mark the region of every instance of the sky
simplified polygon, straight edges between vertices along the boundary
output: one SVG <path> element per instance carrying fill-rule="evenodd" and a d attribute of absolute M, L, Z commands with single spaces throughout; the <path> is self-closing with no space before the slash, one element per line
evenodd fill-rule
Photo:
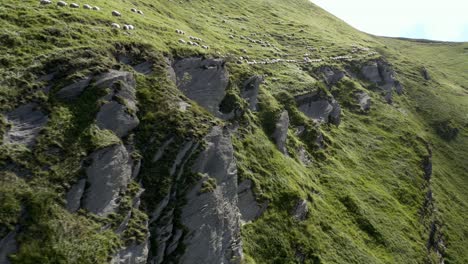
<path fill-rule="evenodd" d="M 372 34 L 382 36 L 417 38 L 446 41 L 468 41 L 468 0 L 388 0 L 384 1 L 374 0 L 311 0 L 311 1 L 359 30 Z"/>

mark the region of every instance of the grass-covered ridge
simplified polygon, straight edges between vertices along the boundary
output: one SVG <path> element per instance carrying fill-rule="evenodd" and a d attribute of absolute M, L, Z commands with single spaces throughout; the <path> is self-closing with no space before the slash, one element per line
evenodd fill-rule
<path fill-rule="evenodd" d="M 176 142 L 203 137 L 212 125 L 222 123 L 195 105 L 188 111 L 181 113 L 173 102 L 186 99 L 167 77 L 165 58 L 176 58 L 192 56 L 224 57 L 230 76 L 228 107 L 245 107 L 246 103 L 239 97 L 239 90 L 246 79 L 254 75 L 263 75 L 265 80 L 260 89 L 258 113 L 248 112 L 236 120 L 241 126 L 233 136 L 240 178 L 253 180 L 257 198 L 269 201 L 268 209 L 257 221 L 244 225 L 242 231 L 246 263 L 297 263 L 303 254 L 308 263 L 435 263 L 437 256 L 427 248 L 429 221 L 436 219 L 442 231 L 445 245 L 445 263 L 467 263 L 468 213 L 468 43 L 430 43 L 374 37 L 357 31 L 306 0 L 169 1 L 165 0 L 94 0 L 91 4 L 101 7 L 100 11 L 41 5 L 35 0 L 18 1 L 3 0 L 0 9 L 0 113 L 5 113 L 27 102 L 36 102 L 50 117 L 34 151 L 15 145 L 0 145 L 0 236 L 18 227 L 24 231 L 18 239 L 22 248 L 12 259 L 14 263 L 107 263 L 110 255 L 129 240 L 140 240 L 145 230 L 137 229 L 146 219 L 142 212 L 135 212 L 130 233 L 121 238 L 103 227 L 115 224 L 122 216 L 116 215 L 102 219 L 81 211 L 72 215 L 64 209 L 64 195 L 69 186 L 82 176 L 80 161 L 95 150 L 121 141 L 109 131 L 99 130 L 93 123 L 101 95 L 90 90 L 74 102 L 64 102 L 55 97 L 56 91 L 78 79 L 112 69 L 129 70 L 136 75 L 140 125 L 135 132 L 138 151 L 134 154 L 150 160 L 160 144 L 173 135 Z M 403 96 L 395 96 L 392 105 L 386 104 L 379 91 L 366 81 L 346 78 L 328 91 L 316 70 L 323 65 L 348 70 L 374 58 L 382 58 L 392 64 L 405 90 Z M 298 110 L 294 103 L 293 96 L 322 89 L 336 98 L 343 107 L 341 126 L 323 125 L 319 128 Z M 171 182 L 167 171 L 171 164 L 143 164 L 140 180 L 145 187 L 144 204 L 149 210 L 166 194 Z M 274 123 L 283 109 L 288 110 L 291 122 L 288 134 L 288 157 L 279 152 L 271 139 Z M 428 149 L 432 150 L 433 173 L 431 183 L 436 211 L 426 220 L 421 213 L 429 183 L 424 178 L 423 161 L 428 157 Z M 136 62 L 150 61 L 154 63 L 154 75 L 146 76 L 117 61 L 120 54 L 130 55 Z M 372 98 L 371 110 L 364 114 L 355 107 L 353 95 L 356 90 L 366 91 Z M 257 61 L 278 58 L 302 61 L 305 54 L 312 59 L 323 59 L 316 63 L 247 64 L 241 57 Z M 310 210 L 308 218 L 300 223 L 289 214 L 298 199 L 306 199 Z M 179 39 L 189 40 L 188 36 L 201 37 L 208 50 L 180 43 Z M 296 151 L 302 146 L 311 154 L 313 162 L 309 165 L 301 164 Z M 139 187 L 134 183 L 122 202 L 122 210 L 126 209 Z M 112 30 L 110 23 L 135 25 L 134 31 Z M 0 114 L 0 143 L 9 126 Z M 325 148 L 321 149 L 313 142 L 320 131 L 323 135 Z M 352 61 L 336 61 L 329 58 L 352 54 Z M 420 73 L 425 66 L 432 78 L 426 81 Z M 295 132 L 301 125 L 309 132 L 300 136 Z M 355 45 L 369 50 L 351 53 Z M 122 17 L 112 17 L 111 10 L 121 11 Z M 143 11 L 143 16 L 129 10 L 134 7 Z M 186 35 L 176 34 L 176 28 L 185 31 Z M 11 171 L 11 163 L 19 166 Z M 54 73 L 54 81 L 47 80 Z"/>

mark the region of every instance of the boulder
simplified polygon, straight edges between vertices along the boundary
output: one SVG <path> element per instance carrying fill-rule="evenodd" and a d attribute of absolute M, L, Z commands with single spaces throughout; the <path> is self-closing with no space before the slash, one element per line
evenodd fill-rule
<path fill-rule="evenodd" d="M 258 203 L 254 194 L 252 190 L 253 186 L 252 181 L 248 179 L 241 182 L 238 187 L 238 205 L 241 216 L 241 221 L 245 223 L 256 220 L 266 209 L 268 204 L 266 202 L 261 204 Z"/>
<path fill-rule="evenodd" d="M 424 79 L 427 80 L 431 80 L 431 79 L 430 75 L 426 67 L 424 67 L 421 69 L 421 73 Z"/>
<path fill-rule="evenodd" d="M 122 71 L 110 70 L 110 71 L 102 74 L 96 77 L 93 85 L 99 89 L 111 88 L 111 90 L 103 99 L 109 101 L 102 106 L 97 115 L 96 122 L 99 128 L 104 129 L 108 129 L 114 132 L 118 137 L 124 137 L 139 124 L 139 120 L 135 113 L 138 111 L 135 92 L 136 82 L 132 73 Z"/>
<path fill-rule="evenodd" d="M 67 193 L 66 195 L 66 199 L 67 203 L 66 202 L 66 207 L 69 212 L 75 212 L 80 208 L 81 204 L 81 200 L 85 189 L 86 183 L 86 179 L 80 179 L 78 182 L 73 185 Z"/>
<path fill-rule="evenodd" d="M 220 127 L 214 127 L 210 133 L 205 137 L 206 147 L 198 156 L 192 168 L 195 173 L 201 173 L 214 180 L 216 184 L 211 191 L 201 191 L 205 179 L 200 180 L 186 195 L 186 203 L 182 208 L 180 220 L 188 232 L 183 239 L 185 251 L 180 258 L 180 263 L 202 264 L 237 263 L 242 262 L 242 249 L 240 233 L 240 215 L 238 207 L 237 186 L 237 171 L 231 137 L 228 131 Z"/>
<path fill-rule="evenodd" d="M 59 99 L 66 100 L 73 100 L 80 96 L 85 89 L 89 85 L 92 78 L 91 77 L 87 77 L 87 78 L 80 80 L 77 81 L 63 88 L 56 94 Z"/>
<path fill-rule="evenodd" d="M 133 66 L 134 70 L 142 74 L 149 75 L 153 73 L 153 63 L 147 61 L 142 63 L 141 63 L 137 65 Z"/>
<path fill-rule="evenodd" d="M 28 147 L 34 147 L 36 138 L 41 130 L 46 124 L 49 118 L 41 111 L 36 103 L 29 103 L 19 107 L 12 111 L 6 114 L 5 119 L 11 126 L 4 134 L 3 140 L 4 144 L 22 144 Z"/>
<path fill-rule="evenodd" d="M 102 216 L 106 216 L 111 213 L 115 212 L 118 206 L 120 196 L 118 195 L 125 190 L 131 178 L 132 172 L 129 154 L 124 146 L 119 144 L 102 149 L 96 151 L 90 155 L 91 165 L 86 169 L 87 181 L 89 186 L 85 191 L 84 197 L 81 205 L 90 212 Z"/>
<path fill-rule="evenodd" d="M 382 79 L 380 75 L 379 68 L 377 62 L 371 62 L 361 68 L 361 72 L 365 79 L 366 79 L 371 82 L 375 83 L 379 83 L 382 82 Z"/>
<path fill-rule="evenodd" d="M 242 98 L 243 98 L 247 101 L 249 105 L 249 109 L 252 111 L 257 111 L 257 108 L 259 88 L 260 85 L 264 80 L 262 76 L 253 76 L 248 79 L 248 80 L 244 82 L 243 87 L 241 93 Z"/>
<path fill-rule="evenodd" d="M 334 99 L 321 94 L 322 93 L 311 93 L 295 97 L 299 110 L 307 116 L 317 122 L 322 123 L 331 123 L 339 126 L 341 119 L 341 108 L 338 102 Z"/>
<path fill-rule="evenodd" d="M 395 73 L 391 66 L 387 62 L 380 60 L 376 61 L 372 61 L 368 63 L 361 68 L 361 73 L 363 77 L 367 80 L 376 84 L 385 93 L 384 98 L 388 103 L 392 103 L 393 99 L 392 93 L 394 89 L 398 94 L 402 94 L 403 88 L 400 82 L 396 80 Z"/>
<path fill-rule="evenodd" d="M 292 212 L 291 213 L 293 217 L 294 218 L 299 221 L 303 221 L 307 218 L 308 212 L 309 210 L 307 205 L 307 201 L 302 199 L 298 201 L 297 202 Z"/>
<path fill-rule="evenodd" d="M 312 158 L 307 151 L 302 145 L 298 150 L 297 152 L 299 160 L 303 163 L 302 164 L 306 165 L 306 166 L 311 164 L 312 162 Z"/>
<path fill-rule="evenodd" d="M 138 126 L 139 121 L 135 114 L 130 114 L 126 106 L 119 103 L 120 102 L 112 101 L 111 102 L 104 104 L 99 111 L 96 118 L 96 123 L 100 129 L 108 129 L 112 131 L 119 137 L 123 137 L 127 135 L 132 130 Z"/>
<path fill-rule="evenodd" d="M 180 90 L 190 99 L 196 102 L 203 107 L 209 112 L 218 117 L 222 117 L 222 113 L 219 110 L 219 106 L 225 96 L 229 79 L 224 60 L 216 59 L 186 58 L 176 61 L 173 65 L 173 69 L 176 75 L 177 85 Z"/>
<path fill-rule="evenodd" d="M 134 242 L 130 245 L 120 250 L 112 259 L 110 263 L 111 264 L 146 264 L 147 262 L 148 254 L 149 250 L 148 247 L 148 243 L 146 240 L 145 242 L 138 244 Z"/>
<path fill-rule="evenodd" d="M 337 69 L 332 68 L 332 67 L 325 66 L 320 68 L 319 68 L 318 72 L 323 78 L 325 83 L 330 87 L 334 85 L 339 82 L 339 81 L 345 77 L 345 73 L 344 72 Z"/>
<path fill-rule="evenodd" d="M 274 130 L 273 138 L 277 146 L 281 153 L 287 155 L 287 148 L 286 146 L 288 129 L 289 125 L 289 116 L 287 111 L 286 110 L 281 113 L 281 114 L 275 126 L 275 132 Z"/>
<path fill-rule="evenodd" d="M 16 239 L 17 235 L 17 230 L 12 230 L 14 231 L 11 231 L 4 237 L 0 240 L 0 263 L 3 264 L 10 264 L 9 256 L 14 253 L 17 252 L 18 248 L 18 244 Z"/>
<path fill-rule="evenodd" d="M 365 92 L 361 91 L 356 93 L 356 100 L 359 105 L 361 109 L 361 110 L 366 112 L 370 110 L 371 102 L 371 97 Z"/>

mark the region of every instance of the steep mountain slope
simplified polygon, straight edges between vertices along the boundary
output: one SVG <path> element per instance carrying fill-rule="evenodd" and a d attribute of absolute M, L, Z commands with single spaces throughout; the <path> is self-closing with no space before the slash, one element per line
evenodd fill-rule
<path fill-rule="evenodd" d="M 94 0 L 89 10 L 81 0 L 76 8 L 56 5 L 58 1 L 3 0 L 0 9 L 0 206 L 0 263 L 467 263 L 468 210 L 468 44 L 391 39 L 372 36 L 359 32 L 306 0 L 169 1 L 165 0 Z"/>

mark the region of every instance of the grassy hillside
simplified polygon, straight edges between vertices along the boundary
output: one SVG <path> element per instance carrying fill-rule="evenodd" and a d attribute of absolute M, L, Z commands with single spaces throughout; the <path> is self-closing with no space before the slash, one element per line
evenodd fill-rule
<path fill-rule="evenodd" d="M 229 90 L 238 106 L 246 104 L 238 95 L 243 82 L 252 75 L 263 75 L 265 80 L 260 89 L 258 113 L 249 111 L 235 121 L 241 126 L 233 138 L 240 178 L 254 181 L 256 197 L 268 202 L 268 208 L 259 219 L 242 227 L 245 263 L 300 263 L 303 255 L 308 263 L 438 263 L 438 255 L 428 248 L 431 223 L 438 223 L 446 248 L 444 255 L 445 263 L 468 263 L 468 97 L 468 43 L 433 43 L 375 37 L 359 32 L 306 0 L 171 1 L 167 0 L 94 0 L 92 4 L 100 7 L 101 11 L 42 5 L 36 0 L 3 0 L 0 10 L 0 113 L 5 113 L 27 102 L 35 101 L 49 112 L 50 120 L 33 151 L 17 145 L 2 144 L 0 148 L 0 237 L 19 226 L 23 231 L 18 239 L 21 248 L 12 258 L 12 263 L 106 263 L 121 245 L 142 235 L 136 218 L 133 233 L 120 237 L 106 227 L 115 225 L 121 215 L 100 218 L 82 210 L 73 215 L 64 209 L 64 193 L 81 173 L 81 160 L 95 150 L 119 141 L 111 132 L 98 130 L 93 125 L 100 95 L 89 93 L 72 103 L 57 100 L 56 91 L 78 79 L 110 69 L 134 70 L 118 60 L 119 55 L 131 56 L 134 64 L 145 61 L 154 62 L 154 75 L 136 74 L 140 124 L 134 135 L 142 157 L 150 157 L 167 135 L 174 134 L 181 141 L 188 137 L 201 138 L 213 123 L 229 123 L 215 119 L 198 106 L 180 114 L 172 102 L 176 99 L 188 100 L 167 77 L 165 59 L 198 56 L 226 59 L 230 76 Z M 315 124 L 297 109 L 293 96 L 319 89 L 326 90 L 316 69 L 326 65 L 344 70 L 357 67 L 372 59 L 383 59 L 392 64 L 404 89 L 404 95 L 394 97 L 394 104 L 387 104 L 374 85 L 359 78 L 346 78 L 326 92 L 335 97 L 342 107 L 341 126 Z M 164 188 L 169 180 L 163 177 L 151 182 L 145 176 L 151 168 L 143 166 L 140 181 L 145 191 L 142 211 L 155 205 L 164 195 Z M 279 152 L 271 139 L 272 126 L 283 109 L 288 110 L 291 122 L 288 134 L 288 157 Z M 366 91 L 373 99 L 369 114 L 359 111 L 351 95 L 358 90 Z M 310 215 L 300 223 L 289 216 L 298 198 L 307 200 Z M 430 181 L 425 180 L 422 165 L 432 151 L 433 174 Z M 301 147 L 309 151 L 313 161 L 308 165 L 301 164 L 296 150 Z M 247 61 L 261 61 L 276 58 L 294 60 L 298 62 L 272 64 L 248 64 Z M 429 188 L 433 194 L 435 211 L 425 213 L 424 202 Z M 189 42 L 189 36 L 201 38 L 208 49 L 180 43 L 179 38 Z M 110 27 L 114 23 L 135 25 L 136 30 L 126 31 Z M 320 149 L 313 143 L 318 132 L 323 133 L 325 148 Z M 0 144 L 7 127 L 5 119 L 0 117 Z M 301 63 L 305 55 L 322 61 L 309 64 Z M 306 127 L 310 133 L 300 136 L 295 132 L 300 125 Z M 337 61 L 330 57 L 353 55 L 350 61 Z M 421 73 L 425 66 L 431 79 L 426 81 Z M 350 53 L 354 46 L 365 47 L 364 51 Z M 121 11 L 122 17 L 112 17 L 111 10 Z M 131 12 L 133 7 L 144 11 L 144 16 Z M 176 34 L 176 29 L 185 31 L 186 35 Z M 60 150 L 59 154 L 50 153 L 52 148 Z M 455 128 L 458 133 L 456 137 L 450 134 Z M 136 183 L 131 193 L 140 189 Z M 47 81 L 52 72 L 55 80 Z M 151 137 L 155 145 L 148 146 Z"/>

